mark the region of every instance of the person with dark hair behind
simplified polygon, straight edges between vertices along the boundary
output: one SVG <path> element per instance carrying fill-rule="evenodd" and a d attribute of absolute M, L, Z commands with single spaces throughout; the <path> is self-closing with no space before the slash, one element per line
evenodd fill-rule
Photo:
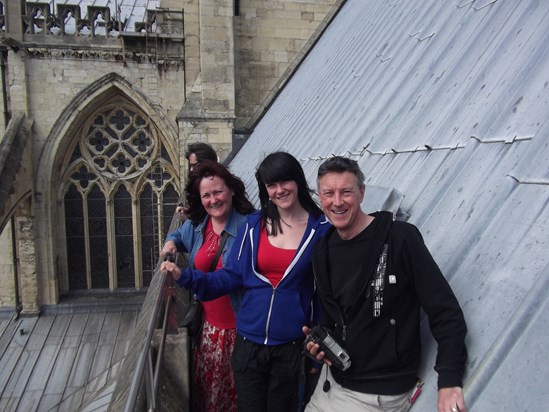
<path fill-rule="evenodd" d="M 201 161 L 208 160 L 216 162 L 218 161 L 218 156 L 214 149 L 209 145 L 205 143 L 201 142 L 196 142 L 188 145 L 186 150 L 185 156 L 188 162 L 189 171 L 192 171 Z"/>
<path fill-rule="evenodd" d="M 256 172 L 261 211 L 248 215 L 246 223 L 239 231 L 235 245 L 231 251 L 228 264 L 221 269 L 209 274 L 190 268 L 184 271 L 171 262 L 163 262 L 161 269 L 170 272 L 180 285 L 187 288 L 191 287 L 201 300 L 210 300 L 236 289 L 244 287 L 244 296 L 237 317 L 237 338 L 232 358 L 232 363 L 237 391 L 239 412 L 255 412 L 296 411 L 298 406 L 298 383 L 302 362 L 302 348 L 304 339 L 301 329 L 301 322 L 312 325 L 315 315 L 313 298 L 314 286 L 311 263 L 311 252 L 315 243 L 329 228 L 330 224 L 312 198 L 302 167 L 291 154 L 277 151 L 268 155 L 260 164 Z"/>
<path fill-rule="evenodd" d="M 168 234 L 161 255 L 178 252 L 189 252 L 189 266 L 207 272 L 212 265 L 220 244 L 220 237 L 226 236 L 226 242 L 215 268 L 220 268 L 227 263 L 228 255 L 234 243 L 238 227 L 247 220 L 244 216 L 256 210 L 247 198 L 243 182 L 235 176 L 222 164 L 205 159 L 190 174 L 185 190 L 187 196 L 188 206 L 185 210 L 188 218 L 177 230 Z M 230 296 L 226 294 L 208 302 L 202 302 L 204 317 L 203 327 L 193 354 L 192 385 L 193 411 L 236 411 L 236 393 L 230 361 L 236 336 L 236 322 L 235 315 L 240 304 L 241 293 L 234 289 Z"/>

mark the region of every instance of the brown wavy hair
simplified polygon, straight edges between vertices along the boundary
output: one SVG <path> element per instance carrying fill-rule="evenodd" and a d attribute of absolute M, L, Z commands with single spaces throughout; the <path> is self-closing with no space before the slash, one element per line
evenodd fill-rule
<path fill-rule="evenodd" d="M 202 205 L 200 195 L 200 183 L 203 178 L 216 176 L 222 179 L 227 187 L 234 192 L 232 203 L 232 207 L 239 213 L 243 215 L 251 213 L 255 210 L 252 204 L 248 199 L 246 193 L 245 186 L 241 179 L 231 173 L 224 164 L 207 160 L 203 160 L 189 174 L 188 181 L 186 185 L 185 190 L 188 206 L 184 211 L 195 226 L 206 217 L 207 213 Z"/>

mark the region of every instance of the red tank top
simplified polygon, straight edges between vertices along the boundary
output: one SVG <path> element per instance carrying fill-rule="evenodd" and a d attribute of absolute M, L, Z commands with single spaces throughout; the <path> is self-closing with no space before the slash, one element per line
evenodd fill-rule
<path fill-rule="evenodd" d="M 269 241 L 266 228 L 262 227 L 259 244 L 258 253 L 258 271 L 269 280 L 274 288 L 278 285 L 282 278 L 286 270 L 295 256 L 296 249 L 284 249 L 273 246 Z"/>
<path fill-rule="evenodd" d="M 206 302 L 201 302 L 204 310 L 204 318 L 207 322 L 220 329 L 232 329 L 236 328 L 236 318 L 231 304 L 229 295 L 225 295 L 216 299 Z M 196 269 L 206 272 L 208 272 L 212 263 L 219 246 L 220 236 L 215 233 L 212 228 L 211 219 L 209 219 L 205 228 L 203 244 L 195 255 L 194 264 Z M 222 268 L 222 256 L 219 256 L 216 269 Z"/>

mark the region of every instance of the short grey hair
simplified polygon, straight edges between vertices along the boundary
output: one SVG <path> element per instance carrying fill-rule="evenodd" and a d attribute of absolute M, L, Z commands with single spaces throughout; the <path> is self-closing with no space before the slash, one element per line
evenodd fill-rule
<path fill-rule="evenodd" d="M 328 173 L 333 172 L 337 173 L 350 172 L 356 176 L 359 187 L 365 187 L 365 177 L 358 164 L 357 161 L 351 159 L 346 157 L 340 156 L 334 156 L 329 158 L 321 164 L 318 170 L 317 181 L 317 185 L 321 178 Z"/>

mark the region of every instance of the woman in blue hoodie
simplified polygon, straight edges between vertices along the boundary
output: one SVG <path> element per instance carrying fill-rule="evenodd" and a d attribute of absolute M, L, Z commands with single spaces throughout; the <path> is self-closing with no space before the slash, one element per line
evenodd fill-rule
<path fill-rule="evenodd" d="M 296 158 L 286 152 L 275 152 L 267 156 L 261 163 L 256 171 L 261 207 L 260 211 L 247 216 L 246 223 L 239 230 L 225 267 L 209 274 L 193 269 L 182 270 L 170 262 L 163 262 L 161 269 L 170 272 L 181 287 L 192 288 L 198 299 L 206 301 L 240 288 L 244 288 L 244 295 L 237 315 L 237 338 L 232 358 L 232 363 L 236 386 L 239 412 L 292 411 L 297 409 L 298 379 L 301 365 L 303 336 L 302 325 L 311 325 L 314 314 L 313 305 L 314 282 L 311 261 L 311 254 L 314 244 L 331 226 L 313 199 L 302 168 Z"/>

